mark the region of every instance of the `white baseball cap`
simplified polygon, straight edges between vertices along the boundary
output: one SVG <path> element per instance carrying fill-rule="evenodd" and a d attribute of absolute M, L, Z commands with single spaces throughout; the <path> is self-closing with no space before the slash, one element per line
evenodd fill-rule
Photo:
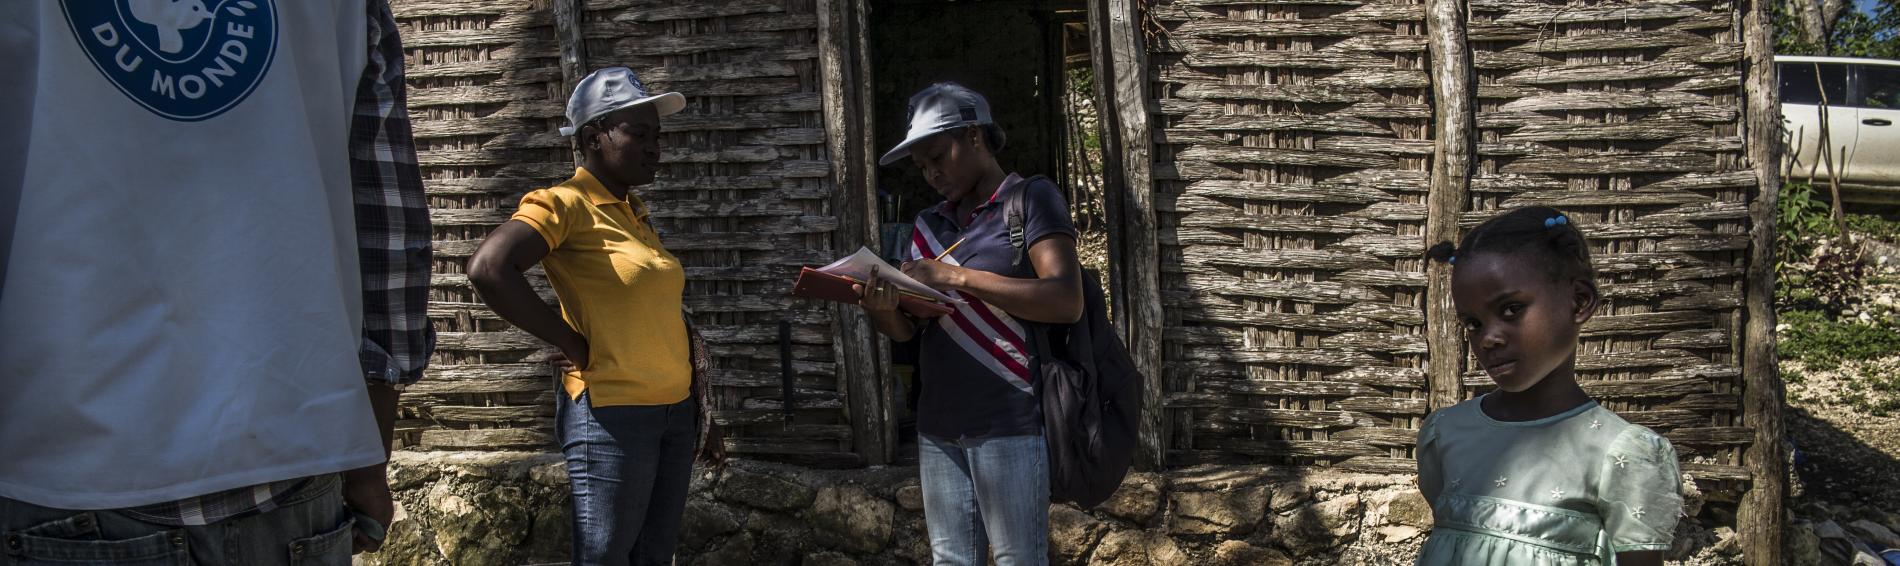
<path fill-rule="evenodd" d="M 888 165 L 909 155 L 911 147 L 922 140 L 938 133 L 970 126 L 994 124 L 989 105 L 986 99 L 978 93 L 954 82 L 944 82 L 931 85 L 913 96 L 909 101 L 907 111 L 910 128 L 905 139 L 880 158 L 879 165 Z"/>
<path fill-rule="evenodd" d="M 597 70 L 580 80 L 566 105 L 566 115 L 571 125 L 560 128 L 561 136 L 572 136 L 586 123 L 615 111 L 641 104 L 653 103 L 661 117 L 681 111 L 685 105 L 684 96 L 678 93 L 665 93 L 651 96 L 633 71 L 625 67 L 609 67 Z"/>

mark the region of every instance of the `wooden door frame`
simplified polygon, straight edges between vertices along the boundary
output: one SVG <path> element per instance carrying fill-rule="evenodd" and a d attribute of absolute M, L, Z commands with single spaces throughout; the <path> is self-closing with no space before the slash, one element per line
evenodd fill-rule
<path fill-rule="evenodd" d="M 1096 78 L 1096 100 L 1105 136 L 1103 142 L 1105 207 L 1109 246 L 1109 293 L 1114 297 L 1116 326 L 1138 370 L 1143 374 L 1137 467 L 1157 471 L 1165 466 L 1167 433 L 1161 364 L 1164 316 L 1159 292 L 1159 250 L 1152 177 L 1153 154 L 1148 67 L 1137 0 L 1088 0 L 1091 58 Z"/>
<path fill-rule="evenodd" d="M 1160 301 L 1158 247 L 1152 183 L 1152 141 L 1150 132 L 1147 60 L 1138 25 L 1137 0 L 1087 0 L 1097 104 L 1102 111 L 1104 170 L 1110 255 L 1109 292 L 1116 297 L 1116 324 L 1144 378 L 1140 432 L 1142 469 L 1158 469 L 1165 465 L 1165 428 L 1160 367 L 1163 315 Z M 827 147 L 833 161 L 834 207 L 842 223 L 834 238 L 835 250 L 848 250 L 864 244 L 880 250 L 877 226 L 874 97 L 868 35 L 868 0 L 818 0 L 820 59 Z M 889 348 L 855 306 L 839 304 L 833 310 L 839 333 L 834 345 L 851 416 L 856 451 L 869 464 L 885 464 L 895 459 L 897 421 L 889 372 Z"/>
<path fill-rule="evenodd" d="M 882 250 L 876 196 L 872 81 L 868 45 L 868 0 L 818 0 L 820 65 L 824 122 L 835 187 L 832 204 L 841 225 L 834 234 L 834 250 L 845 252 L 864 246 Z M 846 392 L 854 449 L 868 466 L 894 462 L 897 445 L 894 388 L 890 375 L 889 346 L 856 305 L 833 303 L 833 314 L 839 333 L 833 342 L 842 390 Z"/>

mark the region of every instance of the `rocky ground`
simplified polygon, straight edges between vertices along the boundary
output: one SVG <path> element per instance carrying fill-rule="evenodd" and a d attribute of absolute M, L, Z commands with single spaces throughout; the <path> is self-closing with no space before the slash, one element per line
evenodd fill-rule
<path fill-rule="evenodd" d="M 1262 470 L 1258 467 L 1203 467 L 1158 474 L 1134 474 L 1112 500 L 1089 512 L 1066 506 L 1051 506 L 1051 552 L 1060 564 L 1100 564 L 1109 566 L 1355 564 L 1374 566 L 1410 564 L 1431 525 L 1430 512 L 1407 476 Z M 767 564 L 844 566 L 929 563 L 915 468 L 897 467 L 826 471 L 738 460 L 722 471 L 705 471 L 695 479 L 685 518 L 679 563 L 685 565 Z M 558 455 L 523 453 L 398 453 L 391 467 L 402 511 L 383 552 L 358 561 L 366 565 L 506 565 L 562 562 L 569 539 L 563 465 Z"/>
<path fill-rule="evenodd" d="M 1840 399 L 1840 393 L 1848 390 L 1856 382 L 1845 376 L 1857 371 L 1900 375 L 1900 354 L 1869 362 L 1847 362 L 1840 370 L 1808 373 L 1802 383 L 1789 383 L 1789 431 L 1792 438 L 1797 479 L 1791 490 L 1795 503 L 1864 504 L 1900 512 L 1900 415 L 1877 416 Z M 1877 401 L 1900 401 L 1900 393 L 1875 390 L 1866 394 Z M 1802 363 L 1794 360 L 1783 365 L 1800 368 Z"/>
<path fill-rule="evenodd" d="M 1277 566 L 1310 565 L 1398 566 L 1411 564 L 1432 526 L 1431 512 L 1408 476 L 1235 466 L 1204 466 L 1158 474 L 1134 473 L 1110 501 L 1088 512 L 1064 505 L 1051 506 L 1051 553 L 1055 563 L 1118 566 Z M 722 471 L 704 471 L 695 479 L 686 513 L 678 564 L 686 565 L 872 566 L 929 563 L 915 468 L 895 467 L 826 471 L 738 460 Z M 504 565 L 564 563 L 569 537 L 565 475 L 561 458 L 555 454 L 404 452 L 394 458 L 391 477 L 402 509 L 383 552 L 358 558 L 361 565 Z M 1732 528 L 1710 528 L 1701 495 L 1690 485 L 1690 518 L 1680 526 L 1669 564 L 1706 566 L 1736 564 L 1737 544 Z"/>
<path fill-rule="evenodd" d="M 1788 428 L 1795 474 L 1790 486 L 1790 526 L 1786 534 L 1789 564 L 1875 564 L 1873 553 L 1900 545 L 1900 459 L 1900 410 L 1900 361 L 1900 350 L 1866 359 L 1842 360 L 1836 367 L 1784 355 L 1781 372 L 1788 383 Z M 1861 235 L 1863 259 L 1872 272 L 1856 290 L 1855 305 L 1840 317 L 1899 331 L 1893 320 L 1900 306 L 1900 245 Z"/>

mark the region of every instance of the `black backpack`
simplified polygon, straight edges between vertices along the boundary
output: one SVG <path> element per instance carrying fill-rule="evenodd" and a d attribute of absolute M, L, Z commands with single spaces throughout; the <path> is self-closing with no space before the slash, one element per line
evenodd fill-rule
<path fill-rule="evenodd" d="M 1141 376 L 1108 319 L 1104 292 L 1094 278 L 1083 274 L 1084 308 L 1083 318 L 1072 324 L 1051 324 L 1022 321 L 1027 329 L 1035 388 L 1042 407 L 1049 461 L 1051 501 L 1071 502 L 1086 510 L 1107 500 L 1119 486 L 1129 470 L 1138 444 L 1138 419 L 1141 409 Z M 1024 195 L 1035 182 L 1051 183 L 1044 176 L 1029 178 L 1005 203 L 1010 242 L 1015 252 L 1014 262 L 1019 265 L 1025 258 Z"/>

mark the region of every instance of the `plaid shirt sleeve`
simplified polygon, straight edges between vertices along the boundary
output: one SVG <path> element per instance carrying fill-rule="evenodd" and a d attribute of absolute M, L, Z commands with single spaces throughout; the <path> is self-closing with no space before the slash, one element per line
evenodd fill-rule
<path fill-rule="evenodd" d="M 367 2 L 370 46 L 366 63 L 356 94 L 350 134 L 350 160 L 363 296 L 363 342 L 359 356 L 367 381 L 403 385 L 419 380 L 435 346 L 435 334 L 427 315 L 432 263 L 431 224 L 406 107 L 403 51 L 396 22 L 386 0 L 371 0 Z"/>

